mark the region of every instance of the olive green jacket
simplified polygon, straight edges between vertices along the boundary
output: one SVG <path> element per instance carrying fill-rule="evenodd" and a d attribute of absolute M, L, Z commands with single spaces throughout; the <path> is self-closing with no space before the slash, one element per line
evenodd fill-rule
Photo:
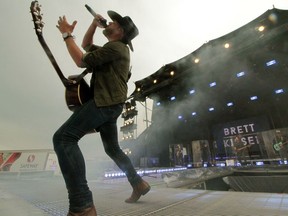
<path fill-rule="evenodd" d="M 82 61 L 83 61 L 85 67 L 92 69 L 92 74 L 90 84 L 95 102 L 98 107 L 108 106 L 117 104 L 124 103 L 127 98 L 127 89 L 128 91 L 127 83 L 129 74 L 130 60 L 130 52 L 128 47 L 123 43 L 119 41 L 105 43 L 103 47 L 92 45 L 85 47 L 86 52 L 83 57 Z"/>

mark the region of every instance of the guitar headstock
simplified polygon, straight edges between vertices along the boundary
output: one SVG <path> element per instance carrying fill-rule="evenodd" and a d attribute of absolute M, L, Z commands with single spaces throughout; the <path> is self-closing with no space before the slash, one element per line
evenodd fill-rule
<path fill-rule="evenodd" d="M 39 1 L 32 1 L 31 3 L 30 10 L 33 20 L 36 34 L 38 35 L 36 36 L 42 36 L 42 31 L 44 26 L 44 22 L 42 21 L 41 6 L 38 2 Z"/>

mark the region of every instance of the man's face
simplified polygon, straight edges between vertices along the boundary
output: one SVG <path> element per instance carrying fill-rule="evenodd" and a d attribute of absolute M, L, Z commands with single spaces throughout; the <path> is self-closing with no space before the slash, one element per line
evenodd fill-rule
<path fill-rule="evenodd" d="M 276 135 L 277 137 L 281 137 L 282 133 L 281 135 L 281 132 L 277 132 Z"/>
<path fill-rule="evenodd" d="M 118 38 L 119 40 L 122 39 L 122 38 L 124 34 L 122 27 L 120 26 L 118 22 L 114 21 L 115 22 L 109 22 L 109 25 L 103 30 L 103 34 L 109 39 L 110 38 Z"/>

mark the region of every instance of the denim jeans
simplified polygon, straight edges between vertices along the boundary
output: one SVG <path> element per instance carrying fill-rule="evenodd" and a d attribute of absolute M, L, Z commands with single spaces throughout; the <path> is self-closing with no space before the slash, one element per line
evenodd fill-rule
<path fill-rule="evenodd" d="M 90 100 L 75 111 L 71 116 L 56 132 L 53 137 L 54 149 L 57 155 L 61 171 L 63 175 L 68 192 L 70 211 L 74 212 L 78 212 L 93 205 L 93 197 L 87 183 L 85 165 L 85 161 L 81 151 L 78 145 L 78 141 L 86 134 L 95 129 L 100 132 L 100 134 L 104 147 L 105 151 L 115 162 L 118 166 L 126 175 L 129 181 L 132 186 L 141 181 L 141 177 L 136 172 L 128 156 L 123 152 L 119 146 L 117 128 L 116 122 L 121 113 L 123 108 L 121 104 L 105 107 L 97 107 L 94 100 Z"/>

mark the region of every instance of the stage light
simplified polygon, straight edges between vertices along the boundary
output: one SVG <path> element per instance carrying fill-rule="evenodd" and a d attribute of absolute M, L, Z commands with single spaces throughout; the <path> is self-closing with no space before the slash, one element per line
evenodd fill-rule
<path fill-rule="evenodd" d="M 237 72 L 237 77 L 241 77 L 245 75 L 245 73 L 246 72 L 242 71 L 238 73 Z"/>
<path fill-rule="evenodd" d="M 276 64 L 276 60 L 272 60 L 267 62 L 266 63 L 267 68 L 268 67 L 272 65 Z"/>
<path fill-rule="evenodd" d="M 162 104 L 159 102 L 157 102 L 156 105 L 159 106 Z"/>
<path fill-rule="evenodd" d="M 190 113 L 193 115 L 191 116 L 194 116 L 198 114 L 195 112 Z"/>
<path fill-rule="evenodd" d="M 157 79 L 154 79 L 153 82 L 155 85 L 157 83 Z"/>
<path fill-rule="evenodd" d="M 180 115 L 179 114 L 178 119 L 182 119 L 183 117 L 184 116 Z"/>
<path fill-rule="evenodd" d="M 230 47 L 230 44 L 229 43 L 225 43 L 224 45 L 224 49 L 225 47 L 226 49 Z"/>
<path fill-rule="evenodd" d="M 137 89 L 138 92 L 142 90 L 141 89 L 140 87 L 138 88 Z"/>
<path fill-rule="evenodd" d="M 212 87 L 216 86 L 216 82 L 213 82 L 208 85 L 211 87 Z"/>
<path fill-rule="evenodd" d="M 122 116 L 120 117 L 124 118 L 124 121 L 128 121 L 127 120 L 132 118 L 138 114 L 138 112 L 136 108 L 136 101 L 134 100 L 129 101 L 131 102 L 127 102 L 124 104 L 124 108 L 122 114 Z"/>
<path fill-rule="evenodd" d="M 279 94 L 284 93 L 284 90 L 282 89 L 278 89 L 274 91 L 276 92 L 274 93 Z"/>
<path fill-rule="evenodd" d="M 179 168 L 174 168 L 158 169 L 153 168 L 149 170 L 138 170 L 136 171 L 138 175 L 142 175 L 140 176 L 147 174 L 156 173 L 154 174 L 158 173 L 173 172 L 178 171 L 185 170 L 188 168 L 186 167 L 177 167 Z M 111 178 L 124 177 L 127 175 L 123 172 L 115 171 L 111 171 L 109 172 L 105 172 L 104 177 L 107 178 Z"/>
<path fill-rule="evenodd" d="M 264 32 L 265 28 L 264 26 L 260 26 L 258 29 L 258 31 L 262 32 L 263 30 Z"/>
<path fill-rule="evenodd" d="M 233 106 L 234 105 L 233 102 L 228 102 L 227 105 L 229 107 Z"/>
<path fill-rule="evenodd" d="M 124 122 L 124 126 L 128 126 L 129 125 L 134 124 L 134 120 L 132 119 L 128 119 L 130 120 L 127 120 Z"/>
<path fill-rule="evenodd" d="M 276 14 L 272 13 L 273 14 L 270 14 L 268 18 L 269 18 L 270 21 L 274 24 L 276 24 L 278 20 L 278 18 Z"/>
<path fill-rule="evenodd" d="M 251 96 L 250 99 L 252 101 L 259 99 L 258 98 L 258 96 Z"/>
<path fill-rule="evenodd" d="M 175 72 L 174 74 L 174 71 L 171 71 L 170 74 L 172 76 L 174 76 Z"/>
<path fill-rule="evenodd" d="M 193 89 L 189 91 L 189 93 L 190 95 L 195 93 L 195 90 Z"/>
<path fill-rule="evenodd" d="M 262 161 L 257 161 L 256 164 L 258 166 L 264 165 L 264 162 Z"/>
<path fill-rule="evenodd" d="M 217 163 L 216 166 L 219 167 L 225 167 L 227 165 L 225 163 L 221 162 L 219 163 Z"/>
<path fill-rule="evenodd" d="M 124 105 L 124 109 L 129 110 L 130 110 L 131 106 L 131 103 L 130 102 L 126 102 Z"/>
<path fill-rule="evenodd" d="M 210 112 L 215 110 L 215 108 L 214 107 L 210 107 L 209 110 Z"/>
<path fill-rule="evenodd" d="M 169 99 L 172 101 L 176 100 L 176 98 L 177 97 L 173 96 Z"/>
<path fill-rule="evenodd" d="M 277 162 L 281 165 L 286 164 L 288 163 L 287 160 L 282 161 L 280 160 Z"/>
<path fill-rule="evenodd" d="M 199 63 L 200 59 L 198 58 L 197 57 L 194 61 L 196 64 Z"/>

